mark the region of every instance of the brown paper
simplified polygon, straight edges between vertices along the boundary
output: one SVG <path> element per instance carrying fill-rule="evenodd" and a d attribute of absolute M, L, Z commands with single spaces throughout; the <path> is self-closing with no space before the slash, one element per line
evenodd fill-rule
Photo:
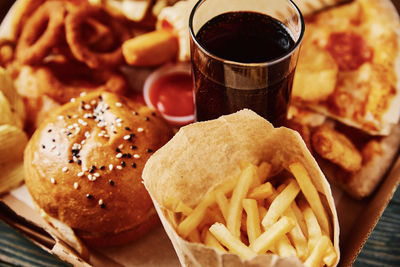
<path fill-rule="evenodd" d="M 191 207 L 196 206 L 206 194 L 225 182 L 237 177 L 240 171 L 240 162 L 244 161 L 258 165 L 262 160 L 272 164 L 272 172 L 277 172 L 294 162 L 300 162 L 304 165 L 311 177 L 313 183 L 321 195 L 332 226 L 333 234 L 333 242 L 338 254 L 339 228 L 335 206 L 330 187 L 323 174 L 298 133 L 287 128 L 275 128 L 267 121 L 250 110 L 243 110 L 234 114 L 223 116 L 216 120 L 191 124 L 180 129 L 173 139 L 151 156 L 146 164 L 143 173 L 144 183 L 152 198 L 165 229 L 173 244 L 182 265 L 187 266 L 278 266 L 282 264 L 291 264 L 291 266 L 302 266 L 299 260 L 267 255 L 258 256 L 251 260 L 245 261 L 232 254 L 222 254 L 211 248 L 207 248 L 201 244 L 187 242 L 178 235 L 172 226 L 167 214 L 180 201 Z"/>

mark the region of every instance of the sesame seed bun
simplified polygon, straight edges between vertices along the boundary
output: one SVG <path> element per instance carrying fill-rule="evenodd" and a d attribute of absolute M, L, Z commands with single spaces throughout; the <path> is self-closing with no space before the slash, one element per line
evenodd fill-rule
<path fill-rule="evenodd" d="M 33 135 L 25 151 L 25 176 L 26 185 L 38 207 L 50 216 L 68 225 L 87 244 L 95 246 L 118 245 L 135 239 L 149 231 L 158 221 L 152 202 L 142 183 L 142 169 L 152 153 L 163 145 L 172 137 L 172 131 L 158 114 L 142 104 L 136 103 L 114 94 L 105 93 L 91 93 L 76 99 L 53 112 L 40 126 Z"/>

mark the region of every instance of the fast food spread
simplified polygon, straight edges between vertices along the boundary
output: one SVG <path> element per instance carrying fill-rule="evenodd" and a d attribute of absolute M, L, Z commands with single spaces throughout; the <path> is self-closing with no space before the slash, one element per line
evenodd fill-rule
<path fill-rule="evenodd" d="M 399 77 L 400 51 L 399 32 L 400 20 L 398 15 L 390 1 L 379 1 L 359 0 L 322 11 L 306 17 L 306 31 L 294 82 L 291 111 L 288 126 L 298 130 L 315 155 L 328 178 L 334 183 L 339 185 L 356 198 L 366 197 L 374 191 L 397 154 L 399 144 L 399 128 L 397 124 L 399 117 Z"/>
<path fill-rule="evenodd" d="M 216 120 L 196 123 L 181 128 L 174 137 L 148 160 L 143 172 L 144 183 L 152 198 L 166 230 L 175 247 L 182 266 L 213 266 L 227 257 L 228 251 L 239 256 L 230 258 L 231 264 L 238 264 L 244 262 L 261 266 L 260 262 L 265 261 L 271 263 L 281 257 L 293 256 L 299 259 L 307 266 L 335 266 L 339 258 L 337 220 L 333 200 L 327 181 L 299 135 L 292 130 L 284 128 L 275 128 L 263 118 L 248 110 L 244 110 L 233 114 L 224 116 Z M 299 261 L 293 261 L 293 265 L 298 266 Z"/>
<path fill-rule="evenodd" d="M 161 222 L 183 266 L 229 266 L 233 265 L 276 266 L 288 264 L 295 266 L 336 266 L 340 259 L 338 218 L 330 185 L 337 185 L 355 199 L 371 196 L 382 181 L 397 155 L 400 145 L 400 96 L 399 92 L 400 42 L 400 19 L 390 0 L 319 0 L 295 1 L 305 16 L 306 29 L 295 76 L 290 109 L 285 127 L 276 128 L 250 110 L 245 110 L 210 121 L 195 123 L 180 128 L 165 117 L 160 106 L 147 107 L 137 96 L 143 86 L 142 77 L 180 63 L 187 64 L 190 59 L 188 19 L 196 0 L 73 0 L 18 0 L 0 29 L 0 194 L 6 193 L 24 182 L 35 206 L 56 238 L 89 263 L 93 248 L 121 245 L 143 237 Z M 192 122 L 192 113 L 184 123 Z"/>

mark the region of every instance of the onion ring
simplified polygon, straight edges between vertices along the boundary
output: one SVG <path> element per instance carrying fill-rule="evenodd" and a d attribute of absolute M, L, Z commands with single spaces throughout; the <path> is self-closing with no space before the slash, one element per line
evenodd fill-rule
<path fill-rule="evenodd" d="M 17 60 L 25 64 L 32 64 L 39 63 L 51 50 L 58 42 L 63 31 L 64 27 L 64 19 L 66 12 L 65 6 L 62 2 L 54 1 L 48 1 L 38 8 L 31 18 L 28 19 L 17 44 L 16 55 Z"/>
<path fill-rule="evenodd" d="M 3 67 L 4 67 L 10 63 L 11 63 L 14 57 L 15 44 L 13 41 L 6 39 L 0 39 L 0 66 Z"/>
<path fill-rule="evenodd" d="M 84 63 L 91 68 L 97 69 L 116 66 L 123 63 L 123 57 L 121 49 L 122 42 L 130 37 L 129 31 L 126 29 L 121 20 L 114 18 L 101 7 L 93 6 L 87 6 L 70 12 L 67 16 L 65 24 L 66 36 L 67 42 L 76 59 Z M 94 46 L 86 41 L 88 36 L 84 34 L 85 25 L 97 28 L 97 33 L 104 32 L 104 29 L 100 29 L 99 26 L 110 28 L 109 33 L 111 33 L 113 38 L 112 45 L 107 45 L 106 49 L 103 47 Z M 100 39 L 100 42 L 105 41 Z M 99 41 L 94 42 L 99 44 Z"/>
<path fill-rule="evenodd" d="M 46 95 L 61 104 L 68 102 L 71 98 L 78 97 L 82 92 L 101 91 L 107 91 L 119 94 L 124 94 L 127 88 L 127 84 L 123 76 L 115 72 L 109 71 L 99 71 L 90 69 L 81 63 L 71 64 L 53 64 L 51 63 L 35 68 L 35 74 L 40 95 Z"/>

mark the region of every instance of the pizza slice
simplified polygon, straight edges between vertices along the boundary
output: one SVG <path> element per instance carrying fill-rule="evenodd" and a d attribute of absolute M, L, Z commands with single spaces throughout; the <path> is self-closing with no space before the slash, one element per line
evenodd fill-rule
<path fill-rule="evenodd" d="M 392 3 L 388 0 L 358 0 L 324 10 L 306 17 L 306 30 L 300 55 L 293 86 L 292 102 L 295 106 L 306 107 L 336 119 L 347 125 L 352 126 L 374 135 L 389 135 L 394 125 L 398 122 L 400 114 L 400 83 L 398 76 L 400 72 L 400 19 Z"/>
<path fill-rule="evenodd" d="M 290 119 L 287 122 L 287 126 L 298 131 L 320 166 L 326 176 L 330 182 L 341 187 L 353 197 L 358 199 L 369 196 L 377 187 L 398 154 L 400 143 L 400 125 L 394 126 L 389 136 L 379 136 L 371 135 L 359 129 L 347 125 L 313 111 L 292 106 L 289 112 Z"/>

